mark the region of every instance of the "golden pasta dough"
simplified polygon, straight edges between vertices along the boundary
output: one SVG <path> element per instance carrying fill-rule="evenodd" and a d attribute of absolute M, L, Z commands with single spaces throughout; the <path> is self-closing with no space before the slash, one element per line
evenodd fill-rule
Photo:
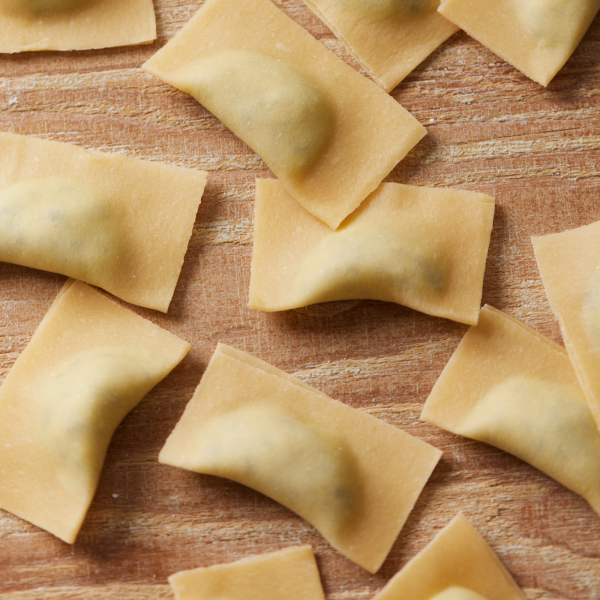
<path fill-rule="evenodd" d="M 253 488 L 283 504 L 311 523 L 340 552 L 373 573 L 379 569 L 441 455 L 440 451 L 392 426 L 333 400 L 273 366 L 220 343 L 197 390 L 160 454 L 160 462 L 192 471 L 228 478 Z"/>
<path fill-rule="evenodd" d="M 600 0 L 443 0 L 438 11 L 444 16 L 536 82 L 546 86 L 567 61 L 579 43 L 600 8 Z"/>
<path fill-rule="evenodd" d="M 392 579 L 373 600 L 526 600 L 524 595 L 492 549 L 464 515 L 459 514 L 420 552 L 398 573 Z"/>
<path fill-rule="evenodd" d="M 131 303 L 166 312 L 175 289 L 207 178 L 207 173 L 80 149 L 71 145 L 4 133 L 0 133 L 0 157 L 3 167 L 0 177 L 0 260 L 59 273 L 98 286 Z"/>
<path fill-rule="evenodd" d="M 249 299 L 249 308 L 267 311 L 285 310 L 322 302 L 350 299 L 372 299 L 396 302 L 430 314 L 472 324 L 476 323 L 479 315 L 484 271 L 495 209 L 494 199 L 486 195 L 456 190 L 418 187 L 389 183 L 382 184 L 336 231 L 332 231 L 300 206 L 276 180 L 257 180 L 255 208 L 255 231 Z"/>
<path fill-rule="evenodd" d="M 152 0 L 0 0 L 0 25 L 2 29 L 2 35 L 0 39 L 0 53 L 49 50 L 80 50 L 149 43 L 156 39 L 156 24 Z"/>
<path fill-rule="evenodd" d="M 560 233 L 532 238 L 536 259 L 552 309 L 558 319 L 567 351 L 581 387 L 585 395 L 598 426 L 600 427 L 600 335 L 600 221 L 589 225 Z"/>
<path fill-rule="evenodd" d="M 452 432 L 491 444 L 519 457 L 547 474 L 587 500 L 596 511 L 600 513 L 600 435 L 564 349 L 516 320 L 490 307 L 483 307 L 478 325 L 469 330 L 434 387 L 425 405 L 421 418 Z"/>
<path fill-rule="evenodd" d="M 466 588 L 459 586 L 453 586 L 436 595 L 430 600 L 488 600 L 481 595 Z"/>
<path fill-rule="evenodd" d="M 143 68 L 168 83 L 192 95 L 255 151 L 280 180 L 288 192 L 307 210 L 333 229 L 367 197 L 393 168 L 426 133 L 425 129 L 391 97 L 340 60 L 268 0 L 208 0 L 179 34 L 145 64 Z"/>
<path fill-rule="evenodd" d="M 361 64 L 367 69 L 372 77 L 387 91 L 391 91 L 419 64 L 447 39 L 459 29 L 436 11 L 441 0 L 305 0 L 306 4 L 321 18 L 344 43 Z"/>
<path fill-rule="evenodd" d="M 0 388 L 0 507 L 52 533 L 66 542 L 74 542 L 95 492 L 108 446 L 114 430 L 129 411 L 184 358 L 190 348 L 189 344 L 119 305 L 83 283 L 69 280 L 65 285 L 24 351 L 19 357 Z"/>
<path fill-rule="evenodd" d="M 279 551 L 247 558 L 231 563 L 179 572 L 168 578 L 176 600 L 287 600 L 291 598 L 295 600 L 324 600 L 324 595 L 315 558 L 310 546 L 300 546 L 283 549 Z"/>

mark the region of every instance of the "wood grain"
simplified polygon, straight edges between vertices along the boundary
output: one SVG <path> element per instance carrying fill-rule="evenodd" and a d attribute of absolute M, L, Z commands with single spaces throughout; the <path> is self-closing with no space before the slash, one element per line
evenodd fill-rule
<path fill-rule="evenodd" d="M 584 501 L 523 462 L 489 446 L 453 436 L 417 419 L 433 384 L 465 331 L 463 326 L 391 304 L 368 301 L 335 304 L 266 315 L 246 308 L 251 256 L 254 177 L 270 175 L 261 160 L 194 100 L 140 71 L 140 65 L 178 31 L 203 2 L 188 0 L 155 0 L 160 39 L 153 45 L 92 52 L 0 55 L 0 129 L 210 171 L 211 175 L 171 310 L 167 316 L 137 307 L 133 310 L 193 343 L 191 355 L 124 420 L 110 447 L 100 486 L 77 543 L 72 547 L 8 513 L 0 511 L 0 599 L 99 599 L 146 600 L 172 597 L 165 578 L 178 570 L 234 560 L 248 555 L 307 542 L 315 548 L 328 600 L 369 599 L 461 509 L 480 528 L 531 600 L 598 600 L 600 596 L 600 519 Z M 559 329 L 549 307 L 528 236 L 564 230 L 600 219 L 600 21 L 598 17 L 578 49 L 547 90 L 532 82 L 462 32 L 454 36 L 395 90 L 392 95 L 428 128 L 429 134 L 387 179 L 415 185 L 454 186 L 489 193 L 498 201 L 484 288 L 484 301 L 515 315 L 560 343 Z M 228 481 L 158 465 L 156 456 L 192 394 L 218 341 L 236 346 L 289 371 L 336 398 L 402 428 L 444 450 L 444 456 L 379 574 L 372 576 L 331 549 L 313 529 L 289 511 L 257 493 Z M 0 380 L 4 377 L 28 342 L 65 278 L 0 262 Z M 277 0 L 277 4 L 339 56 L 359 68 L 331 33 L 299 0 Z"/>

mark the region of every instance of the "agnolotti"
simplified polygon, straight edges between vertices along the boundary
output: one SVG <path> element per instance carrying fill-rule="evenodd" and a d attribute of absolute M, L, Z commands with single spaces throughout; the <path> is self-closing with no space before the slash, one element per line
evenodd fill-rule
<path fill-rule="evenodd" d="M 600 0 L 443 0 L 438 11 L 444 16 L 536 82 L 546 86 L 567 61 L 591 24 L 600 7 Z"/>
<path fill-rule="evenodd" d="M 373 600 L 525 600 L 525 596 L 503 565 L 494 551 L 463 514 L 459 513 L 449 524 L 436 535 L 434 539 L 399 571 Z"/>
<path fill-rule="evenodd" d="M 255 231 L 249 299 L 250 308 L 266 311 L 285 310 L 322 302 L 353 299 L 374 299 L 399 303 L 430 314 L 472 324 L 478 320 L 484 272 L 495 207 L 493 198 L 483 194 L 453 190 L 415 187 L 389 183 L 382 184 L 336 231 L 332 231 L 297 204 L 276 180 L 257 180 L 255 208 Z"/>
<path fill-rule="evenodd" d="M 156 39 L 156 24 L 152 0 L 120 0 L 116 2 L 112 0 L 0 0 L 0 23 L 3 32 L 0 41 L 0 52 L 7 53 L 42 50 L 79 50 L 148 43 Z"/>
<path fill-rule="evenodd" d="M 441 0 L 305 0 L 306 4 L 321 18 L 344 43 L 361 64 L 366 68 L 375 81 L 389 92 L 394 88 L 419 64 L 459 28 L 436 12 Z"/>
<path fill-rule="evenodd" d="M 189 344 L 115 303 L 102 294 L 82 283 L 68 280 L 23 353 L 19 357 L 0 388 L 0 459 L 2 478 L 0 485 L 0 507 L 52 533 L 66 542 L 74 543 L 95 492 L 108 446 L 114 431 L 126 414 L 185 357 L 190 348 Z"/>
<path fill-rule="evenodd" d="M 160 454 L 160 462 L 192 471 L 229 478 L 259 491 L 288 507 L 312 524 L 341 553 L 371 572 L 379 569 L 441 455 L 440 451 L 394 427 L 333 400 L 291 376 L 241 351 L 219 344 L 197 390 Z"/>
<path fill-rule="evenodd" d="M 436 384 L 424 407 L 421 418 L 452 432 L 494 445 L 526 461 L 586 499 L 596 512 L 600 513 L 600 435 L 571 365 L 564 349 L 521 323 L 490 307 L 483 307 L 478 326 L 469 330 Z"/>
<path fill-rule="evenodd" d="M 282 183 L 286 190 L 309 212 L 334 229 L 371 193 L 394 167 L 425 134 L 425 129 L 391 97 L 338 58 L 287 16 L 269 0 L 208 0 L 184 29 L 142 67 L 165 82 L 192 95 L 255 151 Z"/>
<path fill-rule="evenodd" d="M 279 551 L 250 557 L 231 563 L 183 571 L 169 577 L 169 582 L 176 600 L 287 600 L 291 598 L 302 600 L 324 600 L 324 595 L 315 558 L 310 546 L 299 546 L 284 549 Z"/>
<path fill-rule="evenodd" d="M 166 312 L 175 289 L 206 182 L 207 173 L 88 151 L 70 145 L 9 134 L 0 134 L 0 159 L 5 167 L 0 175 L 0 261 L 56 272 L 98 286 L 131 303 Z"/>
<path fill-rule="evenodd" d="M 581 387 L 599 428 L 600 426 L 600 372 L 598 368 L 600 354 L 600 221 L 585 226 L 559 233 L 532 238 L 535 255 L 551 306 L 558 320 L 563 338 Z"/>

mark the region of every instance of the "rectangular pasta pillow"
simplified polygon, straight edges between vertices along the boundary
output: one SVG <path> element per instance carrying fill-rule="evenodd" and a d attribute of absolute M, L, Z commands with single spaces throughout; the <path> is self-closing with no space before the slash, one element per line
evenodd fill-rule
<path fill-rule="evenodd" d="M 268 0 L 208 0 L 177 36 L 142 66 L 145 70 L 197 99 L 259 155 L 288 191 L 305 209 L 334 229 L 371 193 L 396 165 L 426 133 L 425 128 L 381 88 L 348 66 Z"/>
<path fill-rule="evenodd" d="M 241 351 L 219 344 L 201 381 L 179 422 L 169 437 L 159 456 L 159 462 L 191 471 L 228 478 L 255 489 L 289 508 L 308 521 L 342 554 L 371 572 L 378 571 L 442 454 L 439 450 L 393 426 L 334 400 L 278 369 Z"/>
<path fill-rule="evenodd" d="M 421 418 L 454 433 L 494 445 L 526 461 L 587 500 L 595 511 L 600 514 L 600 435 L 565 350 L 560 346 L 516 320 L 493 308 L 487 306 L 482 309 L 479 324 L 468 331 L 438 380 L 425 404 Z"/>
<path fill-rule="evenodd" d="M 438 9 L 441 14 L 529 77 L 546 87 L 573 53 L 600 8 L 600 0 L 444 0 Z"/>
<path fill-rule="evenodd" d="M 109 443 L 115 429 L 130 410 L 185 357 L 190 348 L 189 344 L 118 304 L 99 292 L 81 282 L 69 280 L 62 289 L 27 346 L 10 371 L 0 388 L 0 507 L 52 533 L 66 542 L 74 543 L 95 492 Z"/>
<path fill-rule="evenodd" d="M 207 173 L 83 149 L 72 145 L 6 133 L 0 133 L 0 236 L 0 260 L 59 273 L 98 286 L 133 304 L 167 312 L 180 274 L 207 179 Z"/>
<path fill-rule="evenodd" d="M 336 231 L 332 231 L 300 206 L 276 180 L 257 180 L 256 186 L 254 243 L 249 298 L 249 308 L 267 311 L 280 311 L 321 302 L 352 299 L 371 299 L 397 302 L 425 313 L 475 325 L 479 316 L 484 273 L 495 208 L 494 199 L 487 195 L 460 190 L 418 187 L 389 183 L 382 184 Z"/>

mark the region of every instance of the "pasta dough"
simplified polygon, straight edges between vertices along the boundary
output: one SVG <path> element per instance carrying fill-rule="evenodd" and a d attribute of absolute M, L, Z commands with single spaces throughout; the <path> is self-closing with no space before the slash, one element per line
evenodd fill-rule
<path fill-rule="evenodd" d="M 95 492 L 108 445 L 115 429 L 126 414 L 185 357 L 190 348 L 189 344 L 115 303 L 100 293 L 80 282 L 68 280 L 25 350 L 18 359 L 0 388 L 0 507 L 52 533 L 66 542 L 74 542 Z"/>
<path fill-rule="evenodd" d="M 409 73 L 441 44 L 460 29 L 436 12 L 441 0 L 305 0 L 305 2 L 332 30 L 345 44 L 357 59 L 383 88 L 391 92 Z"/>
<path fill-rule="evenodd" d="M 277 180 L 257 180 L 255 208 L 255 231 L 249 299 L 249 308 L 267 311 L 285 310 L 328 301 L 366 298 L 396 302 L 430 314 L 472 324 L 476 323 L 479 315 L 484 272 L 495 207 L 493 198 L 482 194 L 453 190 L 426 188 L 384 183 L 334 233 L 296 203 Z"/>
<path fill-rule="evenodd" d="M 182 31 L 144 65 L 144 69 L 170 84 L 191 94 L 219 118 L 262 158 L 292 196 L 307 210 L 333 229 L 365 199 L 394 167 L 425 134 L 425 129 L 391 97 L 340 60 L 268 0 L 208 0 Z"/>
<path fill-rule="evenodd" d="M 589 225 L 561 233 L 532 238 L 536 259 L 551 306 L 559 322 L 567 351 L 581 387 L 585 395 L 598 426 L 600 428 L 600 372 L 598 368 L 600 355 L 600 221 Z"/>
<path fill-rule="evenodd" d="M 567 61 L 591 24 L 600 7 L 600 0 L 444 0 L 438 9 L 440 13 L 536 82 L 546 86 Z"/>
<path fill-rule="evenodd" d="M 431 600 L 487 600 L 482 596 L 474 592 L 463 587 L 453 586 L 436 595 Z"/>
<path fill-rule="evenodd" d="M 490 307 L 483 307 L 478 326 L 469 330 L 431 392 L 423 410 L 422 419 L 458 434 L 491 444 L 519 457 L 585 498 L 600 514 L 600 435 L 564 349 L 517 321 Z"/>
<path fill-rule="evenodd" d="M 60 273 L 100 287 L 131 303 L 166 312 L 175 289 L 207 178 L 206 173 L 89 151 L 69 145 L 0 132 L 0 157 L 3 167 L 0 177 L 0 260 Z"/>
<path fill-rule="evenodd" d="M 0 0 L 0 23 L 2 27 L 2 36 L 0 40 L 0 52 L 7 53 L 47 50 L 79 50 L 148 43 L 156 39 L 156 24 L 152 0 Z"/>
<path fill-rule="evenodd" d="M 233 563 L 179 572 L 168 578 L 176 600 L 285 600 L 289 598 L 296 600 L 325 600 L 315 559 L 310 546 L 299 546 L 239 560 Z"/>
<path fill-rule="evenodd" d="M 492 549 L 464 515 L 459 513 L 441 532 L 398 573 L 373 600 L 480 600 L 517 600 L 526 600 L 524 595 Z M 456 588 L 463 588 L 460 596 Z"/>
<path fill-rule="evenodd" d="M 379 569 L 441 455 L 440 451 L 385 423 L 333 400 L 266 363 L 220 343 L 186 411 L 159 455 L 160 462 L 192 471 L 226 477 L 253 488 L 282 503 L 314 525 L 337 550 L 372 573 Z"/>

